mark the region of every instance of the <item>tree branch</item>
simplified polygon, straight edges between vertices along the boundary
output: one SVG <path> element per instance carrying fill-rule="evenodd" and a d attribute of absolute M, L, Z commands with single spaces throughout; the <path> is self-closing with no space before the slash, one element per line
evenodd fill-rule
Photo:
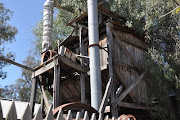
<path fill-rule="evenodd" d="M 178 5 L 178 6 L 169 12 L 165 14 L 160 16 L 159 18 L 162 18 L 170 14 L 180 7 L 180 5 Z"/>

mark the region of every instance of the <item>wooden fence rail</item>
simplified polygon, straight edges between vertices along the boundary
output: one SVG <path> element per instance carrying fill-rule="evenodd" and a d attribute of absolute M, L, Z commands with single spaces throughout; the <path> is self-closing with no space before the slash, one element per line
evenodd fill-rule
<path fill-rule="evenodd" d="M 15 103 L 13 100 L 11 106 L 9 109 L 6 115 L 7 116 L 3 116 L 2 108 L 1 105 L 1 101 L 0 104 L 0 120 L 103 120 L 103 119 L 108 120 L 115 120 L 115 118 L 114 117 L 110 118 L 108 117 L 110 116 L 103 117 L 101 113 L 100 113 L 98 117 L 97 117 L 95 113 L 94 113 L 90 116 L 89 116 L 87 111 L 86 110 L 84 114 L 82 118 L 79 111 L 78 111 L 73 119 L 72 113 L 71 109 L 70 111 L 69 109 L 68 114 L 63 114 L 63 110 L 61 108 L 59 111 L 56 118 L 55 119 L 52 111 L 52 106 L 50 107 L 49 108 L 47 112 L 46 117 L 43 119 L 43 115 L 41 109 L 41 107 L 39 107 L 38 111 L 33 117 L 32 119 L 31 112 L 29 105 L 28 104 L 25 110 L 20 119 L 17 118 L 17 113 L 15 105 Z M 123 118 L 121 118 L 121 115 L 118 119 L 117 117 L 116 120 L 136 120 L 136 119 L 132 117 L 133 119 L 127 117 Z"/>

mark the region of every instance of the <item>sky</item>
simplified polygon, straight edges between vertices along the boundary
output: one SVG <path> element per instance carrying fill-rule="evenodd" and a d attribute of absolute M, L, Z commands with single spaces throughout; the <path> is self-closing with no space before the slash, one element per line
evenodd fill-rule
<path fill-rule="evenodd" d="M 15 41 L 12 43 L 6 45 L 7 50 L 12 51 L 15 55 L 15 62 L 17 62 L 21 64 L 23 64 L 23 61 L 28 54 L 28 52 L 32 47 L 32 42 L 35 38 L 32 33 L 32 30 L 33 28 L 36 24 L 42 17 L 43 5 L 46 0 L 0 0 L 0 2 L 3 2 L 5 6 L 5 8 L 7 8 L 14 12 L 13 16 L 10 22 L 10 24 L 11 24 L 17 27 L 18 31 L 17 35 L 15 37 Z M 18 67 L 13 65 L 10 65 L 10 66 L 3 68 L 3 71 L 7 72 L 7 78 L 3 79 L 4 80 L 0 79 L 0 87 L 3 87 L 7 85 L 13 84 L 18 78 L 22 78 L 21 73 L 21 68 Z"/>

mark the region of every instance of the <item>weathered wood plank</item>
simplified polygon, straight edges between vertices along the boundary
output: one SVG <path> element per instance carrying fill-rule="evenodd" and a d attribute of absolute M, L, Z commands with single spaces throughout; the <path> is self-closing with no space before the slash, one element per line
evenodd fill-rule
<path fill-rule="evenodd" d="M 77 17 L 73 20 L 66 25 L 68 25 L 74 27 L 71 25 L 75 22 L 76 22 L 86 16 L 87 16 L 87 12 L 86 12 L 81 15 Z"/>
<path fill-rule="evenodd" d="M 43 66 L 39 69 L 37 70 L 33 73 L 32 77 L 35 77 L 42 74 L 43 73 L 44 73 L 49 70 L 53 68 L 54 66 L 58 64 L 58 60 L 56 59 L 47 64 Z"/>
<path fill-rule="evenodd" d="M 34 72 L 34 69 L 24 65 L 18 63 L 11 60 L 5 58 L 1 56 L 0 55 L 0 60 L 7 62 L 22 68 L 30 71 Z"/>
<path fill-rule="evenodd" d="M 88 112 L 86 111 L 85 110 L 84 119 L 85 120 L 89 120 Z"/>
<path fill-rule="evenodd" d="M 64 120 L 63 116 L 63 112 L 62 108 L 60 108 L 57 116 L 56 120 Z"/>
<path fill-rule="evenodd" d="M 115 120 L 115 117 L 113 115 L 112 120 Z"/>
<path fill-rule="evenodd" d="M 76 117 L 76 119 L 74 120 L 80 120 L 81 119 L 80 116 L 80 112 L 77 112 Z"/>
<path fill-rule="evenodd" d="M 119 66 L 132 70 L 139 72 L 139 70 L 135 67 L 131 66 L 127 64 L 122 63 L 118 61 L 116 61 L 114 66 Z"/>
<path fill-rule="evenodd" d="M 113 40 L 113 35 L 109 27 L 110 26 L 112 26 L 112 22 L 111 24 L 110 22 L 106 24 L 106 32 L 107 36 L 108 48 L 108 55 L 109 69 L 109 76 L 112 80 L 111 95 L 111 102 L 114 101 L 115 97 L 115 83 L 114 76 L 115 78 L 114 73 L 113 56 L 114 56 L 113 53 L 114 53 L 113 42 L 114 38 Z M 111 110 L 112 115 L 117 117 L 118 116 L 117 109 L 116 107 L 112 107 Z"/>
<path fill-rule="evenodd" d="M 43 99 L 47 108 L 47 111 L 49 109 L 49 105 L 47 97 L 45 92 L 44 87 L 41 83 L 42 82 L 38 81 L 39 85 L 42 95 L 43 98 L 42 101 Z M 41 108 L 43 107 L 42 105 Z M 42 79 L 42 77 L 40 78 Z M 41 80 L 41 81 L 42 81 L 43 80 Z"/>
<path fill-rule="evenodd" d="M 39 107 L 38 111 L 33 119 L 34 120 L 42 120 L 43 119 L 42 114 L 41 107 Z"/>
<path fill-rule="evenodd" d="M 41 91 L 41 110 L 43 114 L 44 112 L 44 103 L 45 105 L 43 94 Z"/>
<path fill-rule="evenodd" d="M 85 103 L 85 73 L 83 72 L 81 72 L 80 77 L 81 91 L 81 103 Z M 79 35 L 80 33 L 79 38 L 79 44 L 80 52 L 80 56 L 84 56 L 84 46 L 85 48 L 82 38 L 82 27 L 80 27 L 79 32 L 80 30 Z M 81 63 L 81 67 L 84 67 L 84 58 L 80 58 Z"/>
<path fill-rule="evenodd" d="M 121 20 L 124 22 L 126 21 L 126 19 L 122 17 L 108 9 L 107 9 L 101 5 L 99 4 L 98 6 L 98 10 L 99 12 L 104 14 L 108 16 L 114 18 L 112 19 Z"/>
<path fill-rule="evenodd" d="M 140 75 L 137 80 L 133 83 L 120 95 L 112 104 L 112 106 L 116 106 L 125 98 L 127 94 L 129 94 L 130 91 L 142 80 L 147 72 L 146 70 L 145 72 Z"/>
<path fill-rule="evenodd" d="M 87 72 L 87 69 L 85 67 L 83 68 L 82 69 L 81 65 L 74 62 L 68 58 L 61 56 L 59 56 L 61 61 L 65 64 L 81 72 Z"/>
<path fill-rule="evenodd" d="M 0 120 L 3 120 L 3 115 L 2 111 L 1 100 L 0 102 Z"/>
<path fill-rule="evenodd" d="M 5 120 L 17 120 L 17 115 L 14 101 L 12 101 L 12 103 L 10 107 L 6 116 Z"/>
<path fill-rule="evenodd" d="M 102 101 L 99 109 L 99 113 L 102 113 L 103 114 L 106 106 L 109 98 L 110 96 L 112 84 L 112 79 L 110 78 L 106 86 L 106 88 Z"/>
<path fill-rule="evenodd" d="M 100 112 L 98 120 L 103 120 L 103 114 L 101 113 Z"/>
<path fill-rule="evenodd" d="M 109 120 L 109 116 L 107 115 L 105 118 L 105 120 Z"/>
<path fill-rule="evenodd" d="M 30 104 L 30 108 L 32 113 L 32 117 L 34 112 L 34 107 L 36 99 L 37 83 L 37 81 L 38 77 L 34 78 L 32 80 L 32 86 L 31 95 Z"/>
<path fill-rule="evenodd" d="M 54 118 L 52 110 L 52 104 L 48 109 L 48 110 L 45 120 L 54 120 Z"/>
<path fill-rule="evenodd" d="M 126 88 L 128 88 L 128 86 L 125 80 L 124 80 L 119 72 L 115 66 L 115 72 L 118 77 L 116 78 L 120 78 L 119 79 L 121 82 L 125 87 Z M 137 100 L 135 96 L 131 90 L 129 94 L 130 96 L 134 102 L 137 102 Z"/>
<path fill-rule="evenodd" d="M 128 51 L 124 44 L 123 44 L 121 40 L 118 36 L 117 34 L 109 24 L 108 26 L 109 28 L 118 41 L 121 46 L 125 51 L 128 56 L 129 56 L 131 60 L 139 71 L 141 72 L 142 71 L 140 67 L 132 56 Z"/>
<path fill-rule="evenodd" d="M 47 108 L 48 109 L 49 109 L 49 105 L 47 97 L 43 86 L 41 84 L 40 87 L 43 97 L 45 104 Z"/>
<path fill-rule="evenodd" d="M 118 104 L 118 106 L 128 108 L 140 109 L 145 110 L 153 110 L 153 108 L 148 106 L 140 105 L 131 103 L 121 102 Z"/>
<path fill-rule="evenodd" d="M 60 106 L 61 102 L 60 86 L 61 75 L 60 74 L 61 70 L 60 72 L 60 62 L 61 64 L 60 60 L 59 58 L 58 62 L 59 60 L 58 65 L 57 64 L 54 68 L 54 78 L 53 87 L 54 85 L 53 90 L 53 107 L 54 109 L 59 106 Z"/>
<path fill-rule="evenodd" d="M 28 104 L 22 116 L 21 120 L 32 120 L 32 115 L 31 117 L 32 114 L 30 109 L 29 104 Z"/>
<path fill-rule="evenodd" d="M 97 114 L 93 113 L 91 119 L 92 120 L 96 120 L 96 115 Z"/>
<path fill-rule="evenodd" d="M 72 113 L 70 109 L 68 112 L 68 114 L 66 120 L 72 120 Z"/>

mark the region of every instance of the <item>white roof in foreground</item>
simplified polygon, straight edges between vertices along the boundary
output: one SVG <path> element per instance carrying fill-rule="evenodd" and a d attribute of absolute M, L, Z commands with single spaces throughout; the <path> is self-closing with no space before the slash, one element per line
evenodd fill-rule
<path fill-rule="evenodd" d="M 26 108 L 29 103 L 29 102 L 15 101 L 14 100 L 17 114 L 17 119 L 21 119 L 23 114 L 24 113 Z M 8 112 L 12 103 L 12 101 L 6 100 L 0 100 L 1 106 L 2 106 L 2 110 L 3 118 L 6 118 Z M 35 115 L 37 113 L 40 106 L 40 104 L 35 104 L 35 108 L 34 113 Z"/>

